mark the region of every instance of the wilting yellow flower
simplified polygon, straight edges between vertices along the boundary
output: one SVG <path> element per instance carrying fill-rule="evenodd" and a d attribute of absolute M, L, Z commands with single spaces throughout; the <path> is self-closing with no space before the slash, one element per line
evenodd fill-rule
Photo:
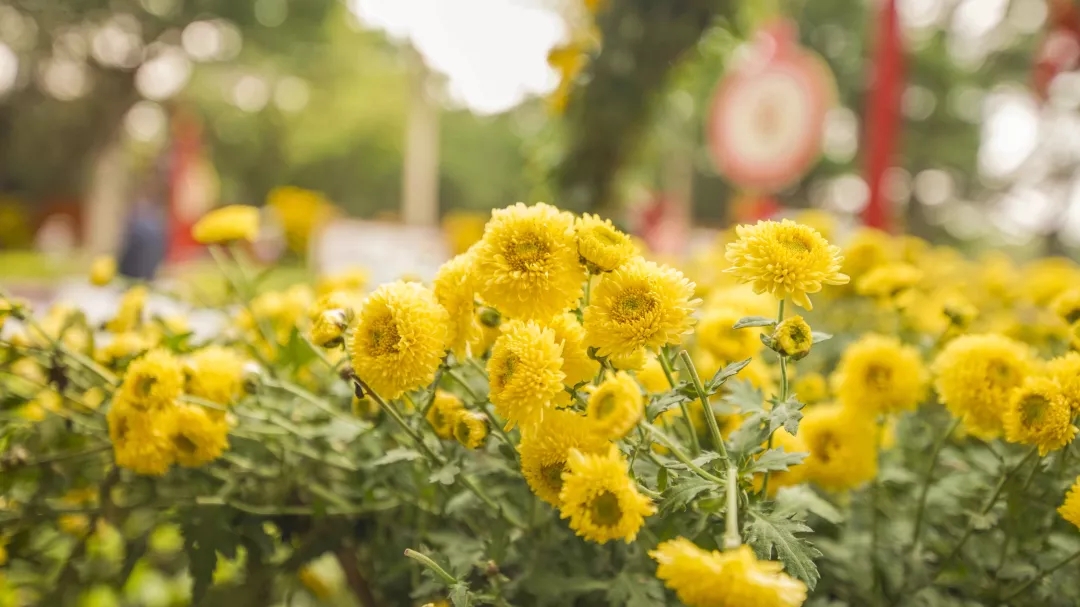
<path fill-rule="evenodd" d="M 325 348 L 334 348 L 343 343 L 349 322 L 349 318 L 345 310 L 336 309 L 322 312 L 313 323 L 310 332 L 310 340 L 314 345 Z"/>
<path fill-rule="evenodd" d="M 638 381 L 648 394 L 657 394 L 665 392 L 671 389 L 665 373 L 658 359 L 654 357 L 649 357 L 642 369 L 638 370 L 635 375 Z"/>
<path fill-rule="evenodd" d="M 287 244 L 291 250 L 301 255 L 306 255 L 308 251 L 308 244 L 312 235 L 326 222 L 331 219 L 335 211 L 334 206 L 320 193 L 292 186 L 283 186 L 275 189 L 269 193 L 266 206 L 276 214 L 284 232 Z"/>
<path fill-rule="evenodd" d="M 839 404 L 828 404 L 807 410 L 800 426 L 799 437 L 803 439 L 810 453 L 804 462 L 806 477 L 826 490 L 840 491 L 855 488 L 873 479 L 878 472 L 878 429 L 876 424 L 866 416 L 855 415 Z"/>
<path fill-rule="evenodd" d="M 792 383 L 792 391 L 798 398 L 802 402 L 807 405 L 811 405 L 826 400 L 830 395 L 827 381 L 824 376 L 819 373 L 808 373 L 797 376 Z"/>
<path fill-rule="evenodd" d="M 1078 477 L 1068 492 L 1065 500 L 1061 507 L 1059 507 L 1058 512 L 1064 519 L 1080 529 L 1080 477 Z"/>
<path fill-rule="evenodd" d="M 644 412 L 644 400 L 638 385 L 631 374 L 621 371 L 607 377 L 602 383 L 591 390 L 586 410 L 586 416 L 595 431 L 607 439 L 616 440 L 623 437 L 638 423 Z"/>
<path fill-rule="evenodd" d="M 923 271 L 909 264 L 903 263 L 891 263 L 879 266 L 869 271 L 858 280 L 855 286 L 857 294 L 877 299 L 883 302 L 895 302 L 899 298 L 918 285 L 923 278 Z"/>
<path fill-rule="evenodd" d="M 1027 378 L 1021 386 L 1015 390 L 1003 416 L 1003 425 L 1006 438 L 1009 442 L 1036 445 L 1041 456 L 1065 446 L 1076 436 L 1077 429 L 1072 423 L 1072 412 L 1068 400 L 1064 397 L 1060 385 L 1051 378 L 1034 376 Z"/>
<path fill-rule="evenodd" d="M 1062 356 L 1052 359 L 1046 363 L 1045 369 L 1047 374 L 1057 381 L 1061 387 L 1062 394 L 1069 404 L 1074 416 L 1080 413 L 1080 353 L 1070 352 Z"/>
<path fill-rule="evenodd" d="M 223 405 L 229 405 L 239 398 L 242 392 L 245 359 L 234 350 L 220 346 L 212 345 L 197 351 L 188 358 L 185 368 L 187 379 L 187 393 Z"/>
<path fill-rule="evenodd" d="M 740 309 L 717 306 L 711 306 L 704 309 L 701 319 L 695 331 L 698 346 L 704 349 L 716 359 L 727 363 L 739 361 L 755 356 L 763 348 L 758 331 L 751 329 L 733 329 L 734 325 L 747 314 Z"/>
<path fill-rule="evenodd" d="M 228 427 L 224 420 L 210 415 L 200 407 L 183 404 L 177 404 L 169 413 L 171 418 L 169 438 L 175 451 L 177 464 L 187 467 L 198 467 L 217 459 L 228 447 Z"/>
<path fill-rule="evenodd" d="M 164 475 L 175 461 L 176 453 L 171 439 L 170 441 L 172 417 L 165 413 L 140 410 L 134 407 L 122 392 L 113 402 L 107 415 L 110 439 L 113 444 L 114 456 L 117 465 L 129 469 L 138 474 L 156 476 Z"/>
<path fill-rule="evenodd" d="M 171 353 L 161 348 L 150 351 L 130 364 L 124 376 L 120 391 L 136 409 L 161 409 L 171 405 L 173 401 L 180 396 L 184 385 L 184 376 L 181 364 Z"/>
<path fill-rule="evenodd" d="M 477 286 L 482 299 L 513 318 L 545 320 L 574 306 L 581 296 L 586 273 L 578 258 L 572 216 L 544 203 L 529 206 L 520 203 L 494 212 L 481 241 L 475 246 Z"/>
<path fill-rule="evenodd" d="M 259 233 L 259 212 L 257 208 L 245 205 L 229 205 L 211 211 L 198 220 L 192 229 L 192 237 L 198 242 L 204 244 L 216 244 L 237 241 L 253 241 Z"/>
<path fill-rule="evenodd" d="M 385 398 L 396 398 L 406 391 L 432 383 L 449 342 L 449 315 L 437 301 L 431 291 L 419 284 L 399 282 L 382 285 L 365 300 L 350 345 L 353 368 L 357 376 Z"/>
<path fill-rule="evenodd" d="M 521 424 L 528 426 L 540 422 L 547 411 L 551 410 L 555 398 L 563 389 L 565 375 L 562 370 L 563 363 L 560 346 L 556 343 L 554 332 L 531 321 L 527 323 L 516 320 L 503 324 L 503 334 L 496 340 L 487 366 L 490 388 L 489 398 L 500 415 L 506 419 L 508 428 Z"/>
<path fill-rule="evenodd" d="M 848 277 L 839 270 L 843 260 L 838 247 L 830 245 L 815 229 L 786 220 L 780 222 L 762 221 L 753 226 L 741 225 L 736 228 L 739 239 L 727 245 L 726 256 L 732 267 L 727 270 L 744 282 L 751 283 L 756 293 L 768 292 L 779 298 L 790 297 L 795 304 L 808 309 L 813 309 L 808 294 L 820 291 L 823 285 L 840 285 L 848 282 Z"/>
<path fill-rule="evenodd" d="M 867 334 L 847 347 L 833 376 L 833 390 L 843 405 L 855 411 L 875 417 L 882 414 L 897 413 L 915 408 L 925 396 L 928 376 L 918 352 L 915 348 L 903 344 L 895 338 L 872 334 Z"/>
<path fill-rule="evenodd" d="M 336 292 L 356 293 L 361 291 L 367 284 L 369 280 L 369 274 L 365 269 L 358 267 L 352 267 L 352 268 L 322 277 L 317 281 L 316 288 L 318 295 L 323 296 Z"/>
<path fill-rule="evenodd" d="M 1033 363 L 1029 349 L 1023 344 L 1003 336 L 992 334 L 963 335 L 950 342 L 933 362 L 933 371 L 937 377 L 935 387 L 941 400 L 953 415 L 962 418 L 965 426 L 970 433 L 984 440 L 996 438 L 1003 431 L 1002 416 L 1009 403 L 1012 391 L 1019 386 L 1030 373 Z"/>
<path fill-rule="evenodd" d="M 460 360 L 470 355 L 470 343 L 475 340 L 481 329 L 475 311 L 474 256 L 470 253 L 464 253 L 456 256 L 442 265 L 438 271 L 433 283 L 433 291 L 437 300 L 447 310 L 450 320 L 450 337 L 451 349 Z"/>
<path fill-rule="evenodd" d="M 703 550 L 685 538 L 679 537 L 659 544 L 649 555 L 658 562 L 657 575 L 669 589 L 674 590 L 680 601 L 689 607 L 799 607 L 806 600 L 807 588 L 802 582 L 783 573 L 783 566 L 778 562 L 758 560 L 746 544 L 725 552 Z"/>
<path fill-rule="evenodd" d="M 131 288 L 122 296 L 115 317 L 106 323 L 105 328 L 112 333 L 120 333 L 134 330 L 142 324 L 142 316 L 148 292 L 145 286 L 138 285 Z"/>
<path fill-rule="evenodd" d="M 787 318 L 778 324 L 770 337 L 772 345 L 777 352 L 794 360 L 799 360 L 809 354 L 813 343 L 813 337 L 811 328 L 801 316 L 797 315 Z"/>
<path fill-rule="evenodd" d="M 588 344 L 596 347 L 599 357 L 631 353 L 643 347 L 656 350 L 667 344 L 679 344 L 694 324 L 693 311 L 701 301 L 693 298 L 694 286 L 677 270 L 637 257 L 627 262 L 616 270 L 603 276 L 594 290 L 590 305 L 584 309 L 584 323 Z"/>
<path fill-rule="evenodd" d="M 89 276 L 91 284 L 98 286 L 104 286 L 108 284 L 115 278 L 117 271 L 117 264 L 115 258 L 111 256 L 99 256 L 93 260 L 90 270 Z"/>
<path fill-rule="evenodd" d="M 563 483 L 563 475 L 570 450 L 575 449 L 583 453 L 600 453 L 607 449 L 608 442 L 593 432 L 587 420 L 577 413 L 566 410 L 556 410 L 546 413 L 542 422 L 531 428 L 523 428 L 518 450 L 520 454 L 522 474 L 532 491 L 542 500 L 554 506 L 559 506 L 559 496 Z"/>
<path fill-rule="evenodd" d="M 612 271 L 638 254 L 637 248 L 626 234 L 616 229 L 609 220 L 604 220 L 595 215 L 584 214 L 576 220 L 575 227 L 579 254 L 591 270 L 595 273 Z"/>
<path fill-rule="evenodd" d="M 454 438 L 454 423 L 457 417 L 464 409 L 462 401 L 454 394 L 441 390 L 437 390 L 432 405 L 429 409 L 426 418 L 437 436 L 443 439 Z"/>
<path fill-rule="evenodd" d="M 599 362 L 589 357 L 585 341 L 586 335 L 584 328 L 574 315 L 570 313 L 563 313 L 554 317 L 545 324 L 554 331 L 556 343 L 560 343 L 563 362 L 562 370 L 565 375 L 564 381 L 565 385 L 572 388 L 580 383 L 593 380 L 599 370 Z"/>
<path fill-rule="evenodd" d="M 622 539 L 628 543 L 633 541 L 644 522 L 644 518 L 654 513 L 655 508 L 649 498 L 640 494 L 635 483 L 628 477 L 626 461 L 613 443 L 605 454 L 586 454 L 576 450 L 570 451 L 559 497 L 561 518 L 569 519 L 569 527 L 586 540 L 603 544 L 611 540 Z"/>
<path fill-rule="evenodd" d="M 462 410 L 456 415 L 453 425 L 454 438 L 461 444 L 469 449 L 477 449 L 482 446 L 489 432 L 487 417 L 483 413 Z"/>

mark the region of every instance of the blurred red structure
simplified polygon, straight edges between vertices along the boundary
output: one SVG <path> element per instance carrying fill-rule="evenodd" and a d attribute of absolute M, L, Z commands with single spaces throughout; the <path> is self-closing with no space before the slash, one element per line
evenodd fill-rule
<path fill-rule="evenodd" d="M 196 118 L 188 112 L 180 109 L 173 112 L 171 135 L 172 139 L 168 152 L 168 182 L 166 187 L 168 228 L 168 237 L 165 262 L 170 264 L 189 260 L 200 252 L 200 246 L 191 238 L 191 229 L 203 211 L 200 202 L 192 199 L 198 197 L 197 186 L 202 143 L 200 126 Z"/>
<path fill-rule="evenodd" d="M 866 99 L 866 178 L 869 188 L 869 200 L 864 212 L 864 221 L 868 226 L 888 231 L 892 228 L 892 218 L 884 190 L 885 173 L 891 165 L 901 124 L 901 103 L 904 86 L 903 79 L 903 51 L 896 4 L 896 0 L 886 0 L 881 9 L 877 36 L 878 42 L 870 80 L 871 86 Z"/>
<path fill-rule="evenodd" d="M 1038 44 L 1032 76 L 1032 88 L 1040 98 L 1045 100 L 1048 96 L 1050 84 L 1057 75 L 1064 72 L 1073 71 L 1080 67 L 1080 10 L 1072 0 L 1052 0 L 1049 4 L 1049 14 L 1047 22 L 1047 31 Z"/>

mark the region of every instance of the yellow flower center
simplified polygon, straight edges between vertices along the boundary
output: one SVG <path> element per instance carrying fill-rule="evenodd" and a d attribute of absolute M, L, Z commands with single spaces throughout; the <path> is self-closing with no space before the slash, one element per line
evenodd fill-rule
<path fill-rule="evenodd" d="M 790 234 L 785 237 L 780 239 L 781 246 L 788 251 L 797 254 L 802 254 L 809 253 L 811 249 L 811 245 L 802 234 Z"/>
<path fill-rule="evenodd" d="M 116 442 L 124 442 L 129 432 L 130 428 L 127 417 L 122 417 L 117 421 L 116 432 Z"/>
<path fill-rule="evenodd" d="M 825 432 L 816 438 L 816 443 L 812 451 L 823 463 L 828 464 L 835 456 L 841 445 L 839 439 L 831 432 Z"/>
<path fill-rule="evenodd" d="M 613 394 L 608 392 L 601 395 L 597 401 L 595 409 L 596 417 L 600 419 L 605 418 L 612 414 L 615 410 L 616 400 Z"/>
<path fill-rule="evenodd" d="M 1066 321 L 1071 325 L 1077 322 L 1080 318 L 1080 307 L 1075 307 L 1069 310 L 1068 310 L 1065 316 Z"/>
<path fill-rule="evenodd" d="M 540 475 L 546 485 L 547 485 L 556 493 L 561 490 L 563 484 L 562 477 L 565 467 L 565 462 L 545 465 L 540 468 Z"/>
<path fill-rule="evenodd" d="M 594 228 L 594 236 L 608 244 L 617 244 L 621 242 L 620 235 L 605 224 L 606 225 L 601 225 Z"/>
<path fill-rule="evenodd" d="M 369 353 L 373 356 L 381 356 L 389 354 L 396 354 L 398 351 L 398 346 L 401 338 L 394 320 L 391 314 L 388 313 L 373 322 L 369 331 L 369 335 L 371 344 Z"/>
<path fill-rule="evenodd" d="M 987 364 L 987 373 L 990 378 L 992 383 L 1001 386 L 1010 386 L 1019 382 L 1019 377 L 1016 369 L 1005 361 L 997 359 L 992 359 Z"/>
<path fill-rule="evenodd" d="M 150 376 L 139 377 L 137 381 L 136 387 L 139 394 L 144 397 L 149 396 L 153 387 L 157 382 L 157 378 Z"/>
<path fill-rule="evenodd" d="M 457 422 L 455 430 L 455 437 L 462 443 L 468 443 L 471 432 L 471 428 L 464 418 L 462 418 Z"/>
<path fill-rule="evenodd" d="M 511 243 L 505 252 L 505 256 L 508 264 L 513 271 L 522 272 L 528 271 L 541 262 L 550 254 L 550 244 L 535 234 L 530 234 Z"/>
<path fill-rule="evenodd" d="M 172 436 L 172 441 L 177 450 L 186 454 L 194 454 L 198 448 L 195 442 L 182 433 Z"/>
<path fill-rule="evenodd" d="M 612 319 L 621 324 L 630 324 L 651 313 L 659 306 L 659 301 L 651 291 L 643 287 L 630 287 L 619 293 L 612 307 L 611 314 Z"/>
<path fill-rule="evenodd" d="M 597 525 L 604 526 L 614 526 L 622 519 L 622 512 L 618 498 L 615 494 L 609 491 L 605 491 L 592 500 L 588 507 L 592 519 Z"/>
<path fill-rule="evenodd" d="M 886 366 L 878 364 L 871 364 L 866 371 L 866 383 L 875 390 L 882 391 L 888 390 L 891 385 L 892 375 L 892 369 Z"/>
<path fill-rule="evenodd" d="M 513 375 L 516 366 L 520 359 L 517 355 L 511 354 L 505 360 L 500 371 L 495 377 L 497 386 L 504 386 L 509 382 Z"/>
<path fill-rule="evenodd" d="M 1041 424 L 1051 403 L 1041 395 L 1033 394 L 1027 396 L 1022 399 L 1019 405 L 1020 417 L 1022 424 L 1029 427 Z"/>

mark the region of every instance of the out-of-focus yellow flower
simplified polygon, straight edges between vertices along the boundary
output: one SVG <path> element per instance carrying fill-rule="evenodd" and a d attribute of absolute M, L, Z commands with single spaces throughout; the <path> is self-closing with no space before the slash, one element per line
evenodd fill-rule
<path fill-rule="evenodd" d="M 433 291 L 436 298 L 447 311 L 450 319 L 450 344 L 455 356 L 462 359 L 471 354 L 470 343 L 475 341 L 481 329 L 476 314 L 475 306 L 474 257 L 471 253 L 462 253 L 443 264 L 437 272 L 433 285 Z"/>
<path fill-rule="evenodd" d="M 316 292 L 321 297 L 337 292 L 342 292 L 348 294 L 353 294 L 361 292 L 369 281 L 369 275 L 365 269 L 358 267 L 351 267 L 349 269 L 319 278 L 316 284 Z"/>
<path fill-rule="evenodd" d="M 808 226 L 814 229 L 824 238 L 829 241 L 834 241 L 837 235 L 837 220 L 835 215 L 830 212 L 819 209 L 806 209 L 797 214 L 796 221 L 797 223 Z"/>
<path fill-rule="evenodd" d="M 644 365 L 648 357 L 648 350 L 643 347 L 631 352 L 625 352 L 613 355 L 608 357 L 608 361 L 616 370 L 627 371 L 635 371 L 641 369 Z"/>
<path fill-rule="evenodd" d="M 572 388 L 580 383 L 592 380 L 599 371 L 599 363 L 588 356 L 585 329 L 574 314 L 564 313 L 554 317 L 545 324 L 554 331 L 556 343 L 560 344 L 563 363 L 562 370 L 565 376 L 564 383 L 567 387 Z"/>
<path fill-rule="evenodd" d="M 184 377 L 181 362 L 165 349 L 154 349 L 130 363 L 119 391 L 134 408 L 145 410 L 159 410 L 170 406 L 181 394 L 184 384 Z"/>
<path fill-rule="evenodd" d="M 313 323 L 310 332 L 310 339 L 314 345 L 325 348 L 332 348 L 340 346 L 344 341 L 346 330 L 349 324 L 349 317 L 344 309 L 336 309 L 323 311 Z"/>
<path fill-rule="evenodd" d="M 114 334 L 108 343 L 98 348 L 95 354 L 95 360 L 111 367 L 116 367 L 124 359 L 128 359 L 144 352 L 156 346 L 156 341 L 140 332 L 134 331 L 127 331 Z"/>
<path fill-rule="evenodd" d="M 593 430 L 607 439 L 616 440 L 623 437 L 638 423 L 644 412 L 644 400 L 639 387 L 632 376 L 625 372 L 620 371 L 608 377 L 591 391 L 586 410 L 586 417 L 590 420 Z"/>
<path fill-rule="evenodd" d="M 788 357 L 794 360 L 799 360 L 805 357 L 810 352 L 813 342 L 812 330 L 808 323 L 799 314 L 783 320 L 777 325 L 769 338 L 773 347 L 780 355 Z"/>
<path fill-rule="evenodd" d="M 1064 502 L 1058 510 L 1059 514 L 1067 521 L 1080 529 L 1080 477 L 1078 477 L 1068 492 Z"/>
<path fill-rule="evenodd" d="M 792 391 L 800 401 L 807 405 L 812 405 L 828 399 L 830 395 L 827 381 L 824 376 L 819 373 L 808 373 L 798 375 L 794 380 L 792 384 Z"/>
<path fill-rule="evenodd" d="M 114 400 L 107 415 L 110 438 L 113 444 L 114 456 L 117 465 L 142 475 L 163 476 L 175 461 L 176 455 L 175 448 L 170 438 L 172 431 L 171 424 L 174 418 L 160 412 L 141 410 L 132 405 L 128 397 L 122 392 Z"/>
<path fill-rule="evenodd" d="M 604 220 L 595 215 L 584 214 L 576 220 L 575 227 L 579 254 L 593 273 L 610 272 L 638 254 L 637 249 L 628 236 L 614 227 L 610 220 Z"/>
<path fill-rule="evenodd" d="M 853 411 L 875 418 L 879 415 L 897 413 L 915 408 L 926 394 L 928 374 L 916 349 L 902 344 L 896 338 L 868 333 L 846 349 L 833 376 L 833 390 L 843 405 Z"/>
<path fill-rule="evenodd" d="M 658 563 L 657 576 L 669 588 L 674 590 L 680 601 L 690 607 L 746 607 L 750 606 L 799 607 L 807 599 L 807 588 L 802 582 L 783 573 L 783 566 L 778 562 L 758 560 L 746 544 L 725 552 L 703 550 L 684 538 L 680 537 L 662 543 L 648 554 Z"/>
<path fill-rule="evenodd" d="M 91 284 L 98 286 L 104 286 L 108 284 L 115 278 L 117 271 L 117 264 L 115 258 L 111 256 L 99 256 L 93 260 L 90 270 L 89 276 Z"/>
<path fill-rule="evenodd" d="M 838 404 L 823 405 L 808 410 L 803 418 L 798 436 L 803 439 L 810 453 L 804 464 L 807 477 L 822 488 L 833 491 L 841 491 L 855 488 L 873 479 L 878 473 L 878 426 L 865 416 L 856 415 Z"/>
<path fill-rule="evenodd" d="M 131 288 L 121 297 L 116 314 L 111 320 L 106 323 L 105 328 L 112 333 L 120 333 L 134 330 L 142 324 L 142 316 L 148 294 L 148 289 L 140 284 Z"/>
<path fill-rule="evenodd" d="M 461 400 L 454 394 L 441 390 L 437 390 L 432 404 L 427 413 L 426 418 L 436 435 L 443 439 L 449 439 L 454 437 L 454 423 L 459 414 L 465 409 Z"/>
<path fill-rule="evenodd" d="M 86 535 L 90 528 L 90 522 L 88 516 L 81 514 L 65 514 L 57 518 L 57 526 L 62 533 L 78 537 Z"/>
<path fill-rule="evenodd" d="M 987 441 L 999 436 L 1003 430 L 1002 416 L 1008 405 L 1013 390 L 1019 386 L 1032 370 L 1033 362 L 1029 349 L 1023 344 L 1003 336 L 992 334 L 963 335 L 950 342 L 934 361 L 933 370 L 937 377 L 935 387 L 941 400 L 953 415 L 960 417 L 970 433 Z"/>
<path fill-rule="evenodd" d="M 197 221 L 192 230 L 192 238 L 202 244 L 220 244 L 238 241 L 254 241 L 259 231 L 259 212 L 257 208 L 245 205 L 230 205 L 210 211 Z"/>
<path fill-rule="evenodd" d="M 1061 292 L 1051 303 L 1051 309 L 1067 323 L 1071 325 L 1080 320 L 1080 287 L 1074 287 Z"/>
<path fill-rule="evenodd" d="M 883 303 L 899 303 L 904 302 L 901 298 L 918 285 L 924 276 L 923 271 L 907 263 L 889 263 L 872 269 L 862 276 L 855 285 L 857 294 L 876 299 Z"/>
<path fill-rule="evenodd" d="M 544 415 L 552 409 L 555 396 L 563 390 L 565 375 L 562 370 L 563 362 L 560 346 L 556 343 L 554 332 L 531 321 L 527 323 L 515 320 L 505 324 L 502 335 L 496 340 L 487 367 L 490 386 L 489 398 L 500 415 L 506 419 L 508 428 L 517 425 L 531 426 L 541 422 Z"/>
<path fill-rule="evenodd" d="M 443 231 L 450 245 L 452 254 L 457 255 L 464 253 L 482 238 L 485 226 L 490 214 L 472 211 L 462 211 L 458 210 L 449 212 L 443 217 L 442 224 Z"/>
<path fill-rule="evenodd" d="M 522 428 L 522 437 L 518 448 L 521 458 L 521 471 L 531 490 L 542 500 L 554 506 L 559 506 L 559 494 L 563 485 L 563 475 L 570 450 L 574 449 L 583 453 L 600 453 L 607 448 L 607 441 L 591 431 L 587 419 L 570 410 L 555 410 L 546 413 L 542 421 L 533 428 Z"/>
<path fill-rule="evenodd" d="M 734 362 L 755 356 L 763 348 L 758 332 L 751 329 L 733 329 L 734 325 L 747 314 L 743 311 L 735 308 L 711 306 L 704 310 L 695 332 L 698 346 L 706 351 L 719 361 Z"/>
<path fill-rule="evenodd" d="M 1034 260 L 1024 267 L 1020 277 L 1021 293 L 1037 306 L 1046 306 L 1065 291 L 1080 283 L 1080 269 L 1071 260 L 1061 257 L 1047 257 Z"/>
<path fill-rule="evenodd" d="M 581 42 L 575 42 L 553 48 L 548 53 L 547 62 L 559 75 L 559 83 L 556 89 L 548 99 L 549 106 L 554 113 L 561 114 L 565 111 L 570 92 L 573 88 L 575 79 L 588 63 L 587 47 Z"/>
<path fill-rule="evenodd" d="M 671 388 L 663 369 L 658 359 L 654 357 L 649 357 L 642 369 L 638 370 L 635 375 L 638 381 L 648 394 L 657 394 L 665 392 Z"/>
<path fill-rule="evenodd" d="M 1059 384 L 1050 377 L 1027 377 L 1021 387 L 1015 390 L 1003 415 L 1003 425 L 1006 439 L 1011 442 L 1038 446 L 1040 456 L 1063 447 L 1073 440 L 1078 430 L 1072 423 L 1073 416 L 1069 401 L 1065 397 Z"/>
<path fill-rule="evenodd" d="M 1052 359 L 1046 363 L 1045 369 L 1047 374 L 1060 384 L 1063 397 L 1068 401 L 1074 416 L 1080 414 L 1080 353 L 1070 352 L 1062 356 Z"/>
<path fill-rule="evenodd" d="M 185 369 L 187 380 L 186 390 L 191 394 L 222 405 L 230 405 L 239 398 L 243 390 L 244 367 L 247 360 L 234 350 L 220 346 L 212 345 L 197 351 L 187 359 Z"/>
<path fill-rule="evenodd" d="M 453 425 L 455 439 L 462 445 L 468 449 L 477 449 L 482 446 L 489 433 L 488 422 L 484 414 L 478 412 L 462 410 L 456 415 Z"/>
<path fill-rule="evenodd" d="M 586 454 L 576 450 L 570 451 L 559 497 L 561 518 L 569 519 L 569 527 L 586 540 L 603 544 L 611 540 L 621 539 L 629 543 L 633 541 L 644 522 L 644 518 L 655 513 L 655 508 L 649 498 L 640 494 L 635 483 L 628 477 L 626 461 L 613 443 L 604 454 Z"/>
<path fill-rule="evenodd" d="M 320 227 L 332 218 L 336 211 L 335 207 L 320 193 L 291 186 L 283 186 L 275 189 L 268 194 L 267 205 L 276 215 L 284 232 L 288 247 L 294 252 L 302 256 L 307 254 L 311 237 Z"/>
<path fill-rule="evenodd" d="M 856 231 L 843 250 L 843 264 L 840 270 L 850 277 L 853 285 L 857 285 L 861 278 L 877 267 L 896 260 L 898 256 L 890 237 L 887 233 L 875 229 L 863 227 Z"/>
<path fill-rule="evenodd" d="M 178 404 L 168 412 L 172 418 L 169 438 L 175 450 L 177 464 L 187 467 L 199 467 L 216 459 L 228 448 L 228 427 L 224 420 L 211 415 L 203 408 L 190 405 Z"/>

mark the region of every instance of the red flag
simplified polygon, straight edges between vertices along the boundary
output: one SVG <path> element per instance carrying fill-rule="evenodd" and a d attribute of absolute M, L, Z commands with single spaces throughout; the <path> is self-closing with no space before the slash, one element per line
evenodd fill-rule
<path fill-rule="evenodd" d="M 890 165 L 901 123 L 901 102 L 903 91 L 903 51 L 895 0 L 885 0 L 880 13 L 878 40 L 878 45 L 871 75 L 871 85 L 867 97 L 865 133 L 867 146 L 866 167 L 870 196 L 864 215 L 866 225 L 885 230 L 890 230 L 892 219 L 884 191 L 884 176 Z"/>

